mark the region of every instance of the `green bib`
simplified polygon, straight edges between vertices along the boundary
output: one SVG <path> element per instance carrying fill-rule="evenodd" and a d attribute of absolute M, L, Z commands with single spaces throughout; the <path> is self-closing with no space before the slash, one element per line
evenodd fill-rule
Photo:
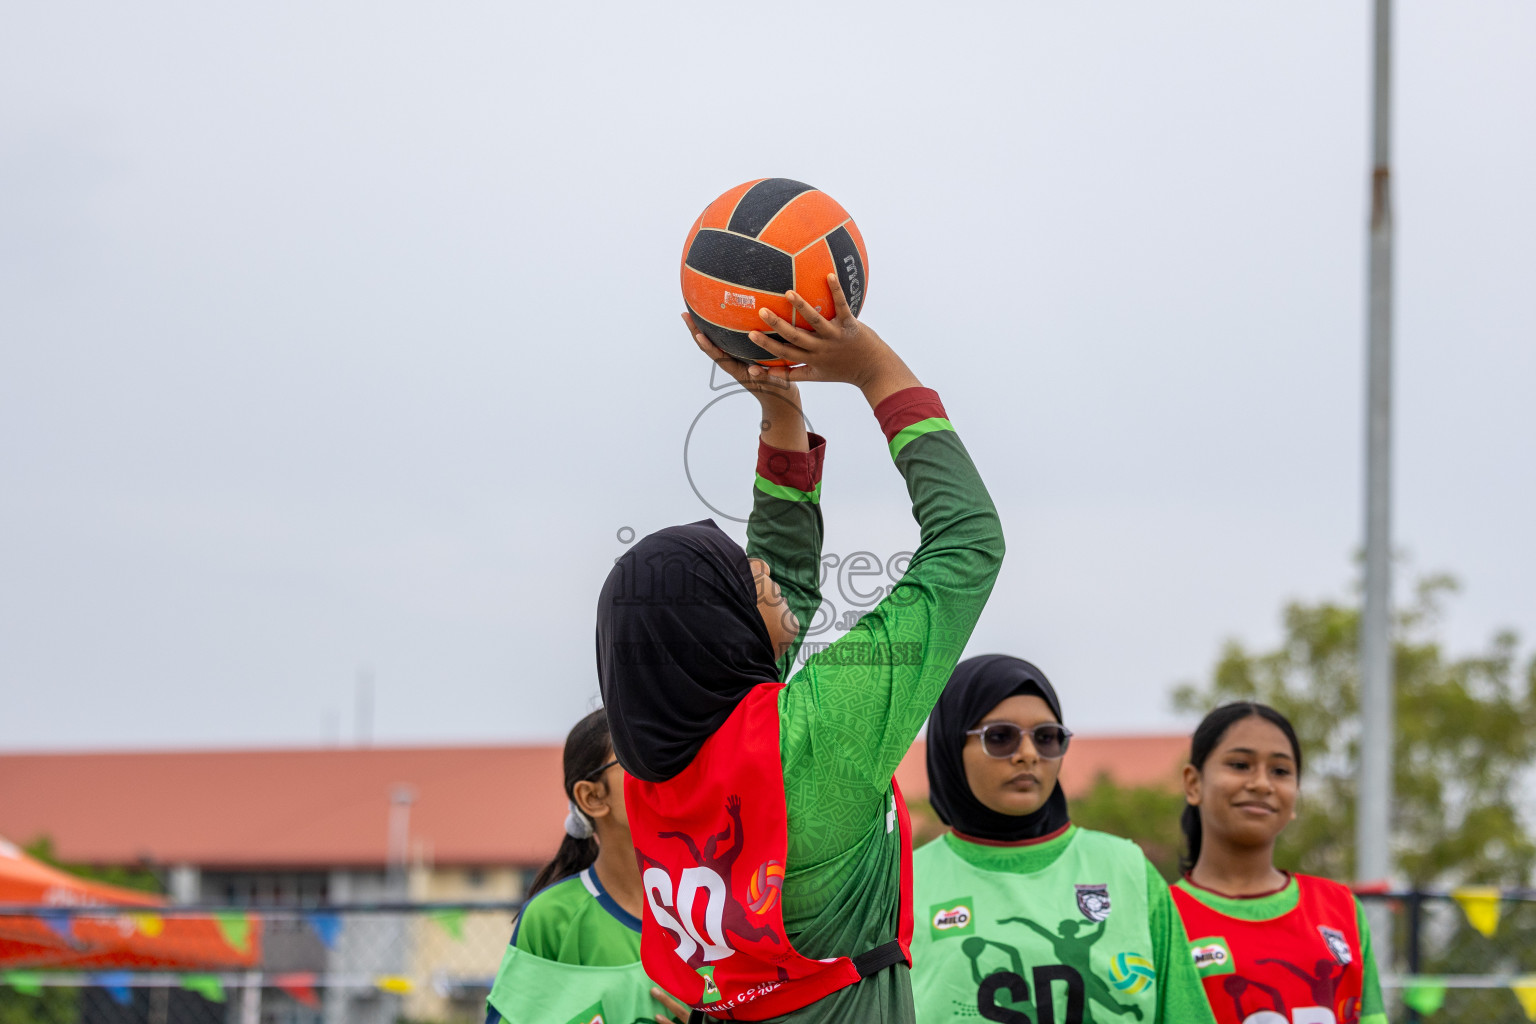
<path fill-rule="evenodd" d="M 534 956 L 509 944 L 488 1000 L 506 1024 L 654 1024 L 654 1014 L 662 1009 L 649 993 L 653 985 L 639 961 L 629 965 L 598 967 L 567 964 Z"/>
<path fill-rule="evenodd" d="M 914 922 L 912 982 L 919 1024 L 982 1020 L 1026 1024 L 1082 1024 L 1155 1020 L 1157 981 L 1148 921 L 1146 860 L 1129 840 L 1076 828 L 1056 862 L 1033 874 L 988 869 L 966 862 L 951 845 L 963 842 L 947 835 L 914 853 Z M 983 860 L 1006 860 L 1008 849 L 965 844 Z"/>

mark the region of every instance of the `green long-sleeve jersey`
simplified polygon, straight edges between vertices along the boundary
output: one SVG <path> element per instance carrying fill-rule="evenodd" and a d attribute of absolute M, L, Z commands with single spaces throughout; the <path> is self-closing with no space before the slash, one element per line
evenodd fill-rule
<path fill-rule="evenodd" d="M 824 449 L 818 437 L 811 453 L 761 451 L 748 534 L 748 554 L 767 561 L 802 631 L 781 661 L 780 740 L 788 814 L 788 858 L 782 898 L 785 928 L 799 953 L 812 958 L 859 955 L 897 936 L 902 862 L 891 777 L 943 690 L 983 609 L 1001 564 L 1005 546 L 1000 522 L 987 490 L 933 391 L 915 388 L 894 395 L 875 409 L 897 468 L 905 479 L 920 532 L 920 542 L 900 579 L 885 597 L 839 640 L 812 652 L 808 631 L 821 605 L 820 468 Z M 914 1020 L 909 972 L 901 964 L 777 1020 L 801 1022 L 874 1021 L 908 1024 Z"/>

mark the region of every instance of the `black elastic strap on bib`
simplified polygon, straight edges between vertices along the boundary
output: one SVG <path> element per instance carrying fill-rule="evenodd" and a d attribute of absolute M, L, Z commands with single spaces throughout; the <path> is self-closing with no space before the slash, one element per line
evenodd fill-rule
<path fill-rule="evenodd" d="M 899 940 L 895 939 L 857 956 L 851 958 L 861 977 L 870 977 L 898 963 L 906 963 L 906 957 L 902 950 Z"/>

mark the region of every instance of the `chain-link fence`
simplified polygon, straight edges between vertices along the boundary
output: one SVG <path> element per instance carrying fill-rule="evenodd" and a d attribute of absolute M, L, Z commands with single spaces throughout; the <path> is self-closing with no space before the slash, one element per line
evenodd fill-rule
<path fill-rule="evenodd" d="M 300 909 L 159 908 L 122 913 L 98 908 L 0 908 L 0 1016 L 0 1024 L 477 1024 L 510 934 L 519 902 L 335 906 Z M 1363 895 L 1376 930 L 1376 956 L 1392 1020 L 1441 1024 L 1500 1024 L 1536 1020 L 1536 892 L 1465 889 L 1449 892 L 1406 892 Z M 233 953 L 243 953 L 247 967 L 210 969 L 191 961 L 179 967 L 126 966 L 103 954 L 100 965 L 79 969 L 29 966 L 15 938 L 19 922 L 43 922 L 52 934 L 69 940 L 107 922 L 124 933 L 154 931 L 152 919 L 192 916 L 224 923 L 222 934 Z"/>
<path fill-rule="evenodd" d="M 118 912 L 97 908 L 0 908 L 0 1024 L 480 1024 L 485 1018 L 485 1001 L 511 934 L 518 902 L 336 906 L 301 909 L 169 907 Z M 237 969 L 214 960 L 199 964 L 196 949 L 159 950 L 154 940 L 172 932 L 165 922 L 191 917 L 216 924 L 229 959 L 245 962 Z M 82 966 L 39 966 L 69 959 L 55 947 L 30 957 L 17 939 L 27 924 L 73 946 Z M 104 924 L 135 940 L 133 947 L 92 944 Z"/>

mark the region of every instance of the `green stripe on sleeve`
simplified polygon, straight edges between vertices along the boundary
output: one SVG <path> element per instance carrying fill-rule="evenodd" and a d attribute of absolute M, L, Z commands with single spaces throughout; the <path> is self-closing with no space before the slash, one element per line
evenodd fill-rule
<path fill-rule="evenodd" d="M 953 426 L 947 418 L 937 417 L 931 417 L 912 424 L 902 429 L 889 443 L 889 447 L 893 460 L 905 446 L 918 437 L 931 432 L 943 430 L 948 431 L 954 431 Z"/>
<path fill-rule="evenodd" d="M 819 503 L 821 483 L 817 483 L 813 491 L 807 492 L 785 485 L 775 483 L 758 474 L 756 478 L 755 487 L 768 495 L 783 500 L 797 502 Z"/>

